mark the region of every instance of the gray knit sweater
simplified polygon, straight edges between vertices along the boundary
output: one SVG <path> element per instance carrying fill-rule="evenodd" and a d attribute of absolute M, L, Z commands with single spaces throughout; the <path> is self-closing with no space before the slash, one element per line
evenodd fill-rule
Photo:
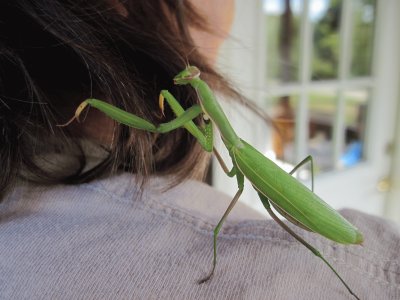
<path fill-rule="evenodd" d="M 195 283 L 210 271 L 212 259 L 212 230 L 230 201 L 228 197 L 199 182 L 187 181 L 165 192 L 165 180 L 154 177 L 140 196 L 131 175 L 124 175 L 77 186 L 46 187 L 22 185 L 15 189 L 0 205 L 0 299 L 353 299 L 341 283 L 325 265 L 272 221 L 240 204 L 235 208 L 223 227 L 219 239 L 217 268 L 214 277 L 207 283 L 200 285 Z M 320 250 L 362 299 L 400 299 L 400 235 L 397 227 L 379 218 L 346 209 L 343 214 L 363 232 L 365 239 L 364 246 L 341 246 L 311 233 L 295 229 L 308 241 Z"/>

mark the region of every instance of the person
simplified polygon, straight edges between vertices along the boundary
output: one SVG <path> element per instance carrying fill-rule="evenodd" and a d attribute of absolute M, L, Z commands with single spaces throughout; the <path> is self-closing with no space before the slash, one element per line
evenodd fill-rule
<path fill-rule="evenodd" d="M 324 264 L 275 223 L 240 203 L 233 209 L 219 236 L 217 270 L 207 283 L 197 284 L 212 268 L 212 230 L 232 199 L 199 181 L 204 175 L 209 158 L 190 134 L 182 129 L 161 135 L 119 126 L 95 109 L 89 110 L 83 122 L 64 127 L 55 126 L 67 121 L 81 101 L 89 97 L 99 98 L 157 124 L 173 119 L 175 115 L 167 108 L 163 117 L 158 108 L 158 93 L 163 89 L 169 89 L 186 108 L 198 102 L 196 94 L 190 87 L 174 87 L 171 79 L 190 62 L 202 71 L 202 77 L 215 90 L 234 99 L 238 94 L 214 68 L 215 54 L 233 17 L 233 1 L 115 0 L 62 1 L 58 0 L 13 0 L 0 3 L 0 172 L 0 299 L 303 299 L 350 299 L 349 293 Z M 351 210 L 345 210 L 341 213 L 363 232 L 366 242 L 361 246 L 338 245 L 312 233 L 294 229 L 325 255 L 361 299 L 400 299 L 400 262 L 398 249 L 400 242 L 398 227 L 381 219 Z"/>

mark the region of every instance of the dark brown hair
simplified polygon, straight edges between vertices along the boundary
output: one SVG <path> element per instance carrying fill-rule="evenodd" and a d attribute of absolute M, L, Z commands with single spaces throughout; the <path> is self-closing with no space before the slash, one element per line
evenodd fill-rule
<path fill-rule="evenodd" d="M 109 0 L 15 0 L 0 2 L 0 198 L 20 178 L 46 184 L 85 182 L 123 170 L 133 172 L 145 177 L 150 174 L 174 174 L 175 182 L 204 173 L 204 153 L 190 134 L 184 130 L 176 130 L 166 135 L 156 135 L 122 126 L 115 126 L 114 140 L 105 157 L 94 166 L 87 167 L 87 155 L 81 143 L 86 137 L 73 127 L 60 128 L 55 126 L 69 119 L 80 102 L 89 97 L 104 99 L 113 104 L 157 124 L 173 118 L 172 112 L 166 109 L 166 118 L 160 116 L 157 100 L 160 89 L 169 89 L 181 102 L 184 107 L 189 107 L 198 101 L 196 95 L 190 87 L 174 87 L 171 79 L 189 62 L 202 70 L 202 77 L 215 88 L 223 92 L 234 93 L 225 81 L 196 50 L 188 31 L 190 25 L 207 31 L 207 25 L 204 20 L 186 0 L 129 0 L 122 2 L 128 15 L 124 16 L 111 6 Z M 70 159 L 60 162 L 53 154 L 63 154 Z"/>

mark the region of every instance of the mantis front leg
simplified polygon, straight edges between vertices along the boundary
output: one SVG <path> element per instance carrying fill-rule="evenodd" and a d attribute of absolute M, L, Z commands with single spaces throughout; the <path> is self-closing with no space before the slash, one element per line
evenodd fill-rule
<path fill-rule="evenodd" d="M 133 128 L 145 130 L 151 132 L 157 132 L 156 126 L 148 121 L 133 114 L 129 113 L 106 102 L 96 99 L 87 99 L 78 106 L 74 115 L 69 121 L 64 124 L 57 126 L 63 127 L 68 125 L 75 120 L 79 121 L 79 116 L 87 106 L 91 106 L 101 111 L 114 120 L 118 122 Z"/>
<path fill-rule="evenodd" d="M 191 133 L 198 141 L 205 151 L 209 152 L 213 151 L 213 131 L 212 124 L 211 120 L 207 120 L 205 126 L 202 128 L 196 125 L 193 121 L 193 119 L 203 112 L 199 105 L 195 105 L 191 107 L 185 111 L 183 107 L 180 104 L 170 92 L 166 90 L 162 90 L 160 94 L 159 101 L 159 105 L 162 111 L 164 110 L 164 99 L 165 99 L 177 117 L 177 118 L 171 121 L 166 123 L 160 124 L 157 130 L 162 133 L 167 132 L 180 127 L 183 127 Z"/>
<path fill-rule="evenodd" d="M 177 116 L 177 118 L 169 122 L 163 123 L 157 127 L 153 124 L 144 119 L 137 116 L 131 113 L 127 112 L 108 103 L 97 99 L 87 99 L 79 105 L 73 117 L 64 124 L 57 126 L 67 126 L 75 120 L 79 121 L 79 117 L 86 107 L 91 106 L 106 114 L 107 116 L 120 123 L 128 126 L 134 128 L 156 133 L 166 133 L 174 130 L 180 127 L 185 127 L 199 142 L 206 151 L 211 152 L 213 148 L 213 136 L 212 123 L 208 121 L 203 129 L 195 125 L 192 120 L 203 112 L 199 105 L 194 105 L 185 111 L 179 103 L 169 92 L 164 90 L 160 95 L 160 106 L 163 110 L 163 101 L 165 97 Z"/>

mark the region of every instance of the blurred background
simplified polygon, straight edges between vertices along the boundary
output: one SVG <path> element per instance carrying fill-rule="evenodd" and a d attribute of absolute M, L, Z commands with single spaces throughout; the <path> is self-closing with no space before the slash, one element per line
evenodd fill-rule
<path fill-rule="evenodd" d="M 252 113 L 235 104 L 222 103 L 238 134 L 288 171 L 309 154 L 314 158 L 315 192 L 335 208 L 352 208 L 400 222 L 400 95 L 399 91 L 400 77 L 400 1 L 396 0 L 236 0 L 236 15 L 230 38 L 223 45 L 218 63 L 220 68 L 242 92 L 273 118 L 279 129 L 280 135 Z M 237 189 L 236 182 L 225 175 L 217 163 L 213 163 L 212 182 L 215 187 L 233 196 Z M 252 187 L 248 183 L 241 200 L 257 209 L 264 210 Z M 310 185 L 310 165 L 302 168 L 296 175 L 305 185 Z M 229 162 L 229 156 L 220 144 L 216 146 Z"/>

